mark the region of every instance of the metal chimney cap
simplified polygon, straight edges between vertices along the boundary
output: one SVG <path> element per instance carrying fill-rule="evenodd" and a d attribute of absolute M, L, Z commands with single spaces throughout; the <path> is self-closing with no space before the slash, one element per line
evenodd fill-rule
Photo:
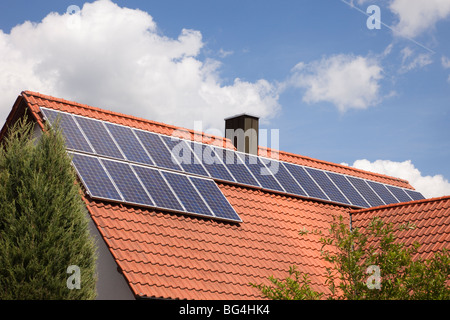
<path fill-rule="evenodd" d="M 228 120 L 231 119 L 241 117 L 243 116 L 250 117 L 258 119 L 261 117 L 253 115 L 246 113 L 242 113 L 240 114 L 239 114 L 225 118 L 224 120 Z"/>

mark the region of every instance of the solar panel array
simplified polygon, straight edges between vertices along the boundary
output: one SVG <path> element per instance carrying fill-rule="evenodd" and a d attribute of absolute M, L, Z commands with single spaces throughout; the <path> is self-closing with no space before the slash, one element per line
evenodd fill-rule
<path fill-rule="evenodd" d="M 219 147 L 176 138 L 45 108 L 41 108 L 44 115 L 52 123 L 59 117 L 62 131 L 66 139 L 66 146 L 74 157 L 73 162 L 90 195 L 94 197 L 172 210 L 233 221 L 241 221 L 239 217 L 218 188 L 214 180 L 230 182 L 298 196 L 312 198 L 361 208 L 365 208 L 394 203 L 424 199 L 419 192 L 373 181 L 253 155 Z"/>

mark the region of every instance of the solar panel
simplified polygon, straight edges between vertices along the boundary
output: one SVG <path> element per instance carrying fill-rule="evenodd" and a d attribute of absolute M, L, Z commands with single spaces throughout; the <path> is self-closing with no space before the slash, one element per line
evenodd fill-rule
<path fill-rule="evenodd" d="M 133 165 L 133 169 L 139 177 L 145 187 L 155 203 L 157 207 L 180 211 L 185 211 L 164 179 L 160 171 L 156 169 L 149 168 L 136 165 Z"/>
<path fill-rule="evenodd" d="M 303 167 L 296 165 L 288 163 L 284 163 L 285 166 L 291 174 L 293 176 L 306 192 L 309 197 L 318 198 L 318 199 L 329 200 L 329 199 L 318 186 L 314 180 L 308 174 Z"/>
<path fill-rule="evenodd" d="M 74 116 L 74 118 L 79 125 L 97 154 L 111 157 L 120 159 L 124 159 L 121 153 L 113 140 L 106 129 L 103 122 L 82 117 L 78 116 Z"/>
<path fill-rule="evenodd" d="M 325 172 L 328 176 L 339 188 L 345 195 L 347 198 L 353 205 L 361 207 L 369 207 L 369 205 L 353 186 L 347 179 L 344 175 L 334 173 L 330 172 Z"/>
<path fill-rule="evenodd" d="M 175 158 L 172 158 L 172 154 L 166 146 L 160 136 L 156 134 L 145 131 L 138 130 L 134 130 L 136 134 L 158 167 L 166 168 L 175 170 L 182 171 L 181 167 L 177 163 Z"/>
<path fill-rule="evenodd" d="M 412 200 L 404 190 L 396 187 L 387 185 L 386 187 L 389 189 L 400 202 L 407 202 L 412 201 Z"/>
<path fill-rule="evenodd" d="M 247 185 L 260 187 L 260 185 L 253 176 L 247 168 L 243 160 L 239 157 L 235 151 L 215 148 L 216 154 L 223 157 L 225 165 L 234 177 L 237 183 Z"/>
<path fill-rule="evenodd" d="M 257 179 L 262 187 L 268 189 L 273 190 L 280 191 L 284 192 L 284 189 L 280 185 L 275 179 L 269 170 L 265 166 L 262 161 L 261 158 L 242 153 L 238 154 L 245 163 L 248 169 L 252 172 L 253 176 Z"/>
<path fill-rule="evenodd" d="M 147 164 L 154 164 L 145 151 L 139 141 L 136 137 L 131 129 L 127 127 L 116 125 L 109 123 L 105 123 L 107 128 L 116 141 L 118 145 L 127 159 L 127 160 Z"/>
<path fill-rule="evenodd" d="M 177 157 L 176 158 L 186 172 L 208 177 L 209 175 L 203 167 L 201 160 L 201 153 L 198 159 L 189 146 L 189 142 L 180 139 L 165 137 L 167 136 L 161 136 L 171 152 L 173 157 Z"/>
<path fill-rule="evenodd" d="M 163 175 L 172 189 L 185 207 L 187 212 L 195 213 L 201 215 L 213 217 L 213 215 L 190 181 L 188 176 L 180 174 L 170 172 L 166 171 L 161 171 Z"/>
<path fill-rule="evenodd" d="M 214 181 L 200 178 L 190 177 L 190 179 L 197 189 L 209 206 L 217 218 L 222 218 L 239 222 L 241 221 L 240 217 L 237 214 L 223 194 Z"/>
<path fill-rule="evenodd" d="M 416 191 L 392 186 L 359 178 L 297 165 L 289 163 L 242 153 L 232 150 L 167 136 L 45 108 L 41 108 L 42 112 L 52 125 L 60 116 L 60 127 L 65 138 L 68 149 L 97 155 L 90 157 L 75 153 L 73 164 L 91 196 L 106 199 L 134 203 L 209 216 L 217 215 L 223 219 L 238 221 L 234 215 L 220 197 L 215 198 L 226 207 L 211 210 L 214 206 L 208 194 L 199 195 L 188 176 L 194 175 L 282 192 L 361 207 L 368 207 L 400 202 L 423 199 L 423 195 Z M 215 192 L 220 191 L 213 181 L 204 179 L 196 183 L 199 190 L 204 184 L 211 188 L 215 184 Z M 119 159 L 116 161 L 102 159 L 95 156 L 103 156 Z M 162 169 L 178 170 L 182 175 L 169 172 Z M 138 166 L 127 164 L 124 160 L 142 164 Z M 152 169 L 146 166 L 155 166 L 160 169 Z M 105 167 L 111 172 L 105 171 Z"/>
<path fill-rule="evenodd" d="M 369 186 L 366 182 L 365 180 L 349 176 L 347 177 L 355 188 L 359 190 L 359 192 L 363 195 L 365 199 L 370 205 L 372 207 L 383 205 L 384 205 L 384 203 L 380 198 Z"/>
<path fill-rule="evenodd" d="M 54 125 L 59 116 L 59 127 L 61 130 L 66 142 L 66 147 L 70 149 L 82 151 L 91 153 L 93 152 L 91 148 L 86 140 L 82 134 L 79 128 L 75 122 L 70 114 L 58 112 L 49 109 L 41 108 L 42 112 L 51 124 Z"/>
<path fill-rule="evenodd" d="M 405 192 L 414 200 L 421 200 L 426 198 L 420 193 L 416 191 L 407 189 L 404 189 Z"/>
<path fill-rule="evenodd" d="M 322 171 L 307 167 L 306 169 L 311 176 L 321 188 L 327 195 L 331 201 L 348 204 L 350 204 L 349 202 L 342 193 L 333 183 L 327 175 Z"/>
<path fill-rule="evenodd" d="M 129 164 L 123 162 L 119 162 L 110 160 L 102 159 L 101 161 L 105 167 L 111 177 L 115 183 L 120 192 L 123 196 L 125 202 L 138 204 L 150 206 L 154 206 L 153 201 L 149 197 L 132 170 Z"/>
<path fill-rule="evenodd" d="M 94 197 L 119 201 L 123 200 L 119 194 L 105 171 L 98 158 L 69 152 L 72 157 L 72 162 L 87 191 L 91 197 Z"/>
<path fill-rule="evenodd" d="M 375 182 L 371 181 L 366 181 L 384 202 L 386 204 L 398 203 L 398 201 L 391 193 L 386 187 L 386 186 L 380 183 Z"/>
<path fill-rule="evenodd" d="M 288 193 L 296 195 L 307 196 L 306 192 L 302 188 L 291 175 L 282 162 L 270 160 L 270 161 L 266 167 L 271 171 L 274 176 L 282 186 L 285 190 Z"/>
<path fill-rule="evenodd" d="M 191 149 L 198 155 L 201 151 L 202 161 L 203 165 L 213 178 L 228 181 L 235 182 L 234 178 L 227 169 L 224 164 L 223 149 L 218 148 L 208 145 L 204 145 L 197 143 L 190 143 Z"/>

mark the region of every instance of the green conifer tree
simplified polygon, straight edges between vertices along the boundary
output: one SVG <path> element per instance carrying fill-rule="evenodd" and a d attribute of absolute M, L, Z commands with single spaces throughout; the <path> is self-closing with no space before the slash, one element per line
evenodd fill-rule
<path fill-rule="evenodd" d="M 95 244 L 89 233 L 87 212 L 81 197 L 80 188 L 76 182 L 76 176 L 65 148 L 64 138 L 59 130 L 47 128 L 37 140 L 33 138 L 33 126 L 24 118 L 18 121 L 10 131 L 0 149 L 0 299 L 94 299 L 96 294 L 96 257 Z M 73 265 L 77 266 L 80 272 L 76 274 L 68 273 L 68 268 Z M 72 276 L 75 286 L 71 285 Z M 79 286 L 76 285 L 79 278 Z"/>

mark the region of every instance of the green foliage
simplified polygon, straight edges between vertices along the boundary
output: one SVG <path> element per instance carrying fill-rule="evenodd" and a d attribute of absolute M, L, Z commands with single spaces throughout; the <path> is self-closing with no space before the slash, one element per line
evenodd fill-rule
<path fill-rule="evenodd" d="M 96 290 L 95 286 L 96 282 L 95 267 L 96 262 L 95 245 L 89 233 L 87 216 L 85 206 L 80 196 L 80 187 L 75 183 L 76 177 L 65 149 L 64 139 L 59 130 L 47 129 L 38 140 L 32 139 L 33 127 L 24 119 L 16 123 L 0 149 L 0 299 L 95 299 Z M 81 271 L 81 289 L 68 290 L 66 283 L 69 276 L 66 272 L 69 265 L 78 265 Z"/>
<path fill-rule="evenodd" d="M 272 276 L 268 278 L 274 286 L 270 286 L 261 284 L 251 284 L 260 290 L 265 297 L 276 300 L 311 300 L 320 299 L 324 293 L 319 293 L 311 289 L 310 285 L 310 281 L 308 275 L 304 274 L 303 275 L 297 270 L 295 266 L 292 266 L 289 271 L 289 276 L 282 280 L 277 279 Z"/>
<path fill-rule="evenodd" d="M 378 217 L 373 218 L 365 230 L 356 229 L 350 230 L 341 216 L 331 224 L 329 237 L 321 237 L 322 246 L 321 255 L 332 266 L 327 268 L 326 277 L 326 283 L 330 291 L 327 299 L 365 300 L 363 299 L 378 300 L 399 299 L 404 300 L 431 299 L 429 300 L 450 299 L 450 256 L 448 250 L 437 252 L 431 259 L 414 258 L 417 254 L 420 245 L 416 243 L 408 247 L 396 240 L 394 224 L 386 224 Z M 322 294 L 312 291 L 308 284 L 306 275 L 302 275 L 296 270 L 291 268 L 288 278 L 284 281 L 277 280 L 272 277 L 269 278 L 274 286 L 257 285 L 265 297 L 272 299 L 312 299 L 321 298 Z M 398 230 L 415 229 L 414 225 L 409 223 L 398 226 Z M 379 275 L 367 273 L 374 267 L 379 269 Z M 302 228 L 300 235 L 307 236 L 309 232 Z"/>

